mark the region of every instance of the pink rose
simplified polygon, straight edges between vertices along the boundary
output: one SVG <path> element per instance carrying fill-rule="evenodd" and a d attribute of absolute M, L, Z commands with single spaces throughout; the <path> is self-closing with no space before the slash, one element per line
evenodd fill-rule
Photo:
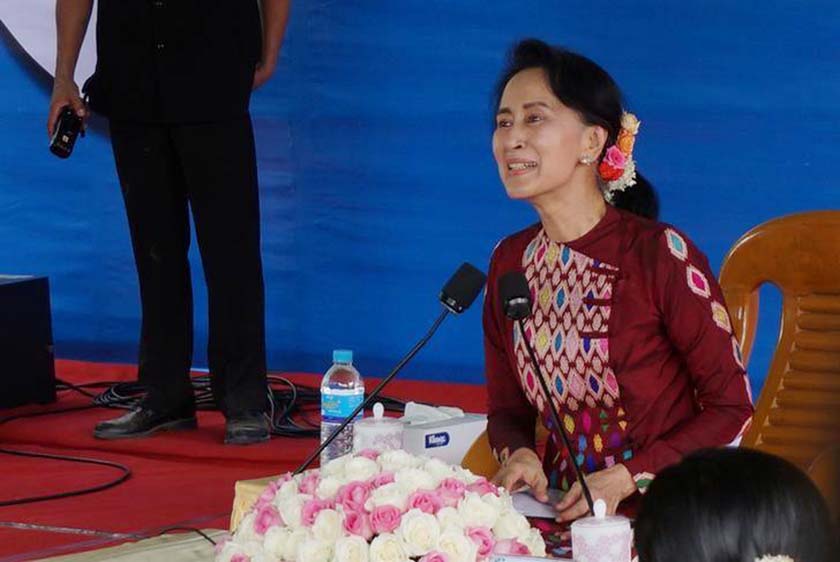
<path fill-rule="evenodd" d="M 320 481 L 319 471 L 315 470 L 306 474 L 302 479 L 299 488 L 300 493 L 310 495 L 315 495 Z"/>
<path fill-rule="evenodd" d="M 613 145 L 607 151 L 603 160 L 603 161 L 613 168 L 623 170 L 626 164 L 626 157 L 617 146 Z"/>
<path fill-rule="evenodd" d="M 373 530 L 370 519 L 365 512 L 357 511 L 346 511 L 344 515 L 343 527 L 346 532 L 352 535 L 356 535 L 361 537 L 368 541 L 370 541 L 373 536 Z"/>
<path fill-rule="evenodd" d="M 263 535 L 273 526 L 277 526 L 282 523 L 282 519 L 278 511 L 274 506 L 269 504 L 260 507 L 256 512 L 256 516 L 254 522 L 254 529 L 257 534 Z"/>
<path fill-rule="evenodd" d="M 466 486 L 462 481 L 455 478 L 445 478 L 438 486 L 437 491 L 443 502 L 444 506 L 451 507 L 456 507 L 459 501 L 464 497 L 466 490 Z"/>
<path fill-rule="evenodd" d="M 367 482 L 354 481 L 342 486 L 337 493 L 336 500 L 337 504 L 342 506 L 347 511 L 364 511 L 364 505 L 370 495 L 370 488 Z"/>
<path fill-rule="evenodd" d="M 250 562 L 250 557 L 246 555 L 241 553 L 236 553 L 238 554 L 235 554 L 231 557 L 230 562 Z"/>
<path fill-rule="evenodd" d="M 255 509 L 258 509 L 264 506 L 270 505 L 275 497 L 280 486 L 279 481 L 271 481 L 261 494 L 255 503 Z"/>
<path fill-rule="evenodd" d="M 495 543 L 492 533 L 487 527 L 472 527 L 465 530 L 465 535 L 477 545 L 478 549 L 477 553 L 479 558 L 484 558 L 490 555 L 494 551 Z"/>
<path fill-rule="evenodd" d="M 440 495 L 436 492 L 425 490 L 419 490 L 409 495 L 407 502 L 409 510 L 415 508 L 425 513 L 434 515 L 443 507 L 444 503 Z"/>
<path fill-rule="evenodd" d="M 395 506 L 386 504 L 375 508 L 370 516 L 370 522 L 373 530 L 376 534 L 389 533 L 398 528 L 401 522 L 401 511 Z"/>
<path fill-rule="evenodd" d="M 466 490 L 470 492 L 476 493 L 481 496 L 490 493 L 499 496 L 498 488 L 493 484 L 483 477 L 471 484 L 466 487 Z"/>
<path fill-rule="evenodd" d="M 368 480 L 368 484 L 371 489 L 375 489 L 380 487 L 386 484 L 395 483 L 395 478 L 394 473 L 390 472 L 383 472 Z"/>
<path fill-rule="evenodd" d="M 492 553 L 497 554 L 523 555 L 526 556 L 531 554 L 527 546 L 515 539 L 506 539 L 506 540 L 497 541 Z"/>
<path fill-rule="evenodd" d="M 320 511 L 330 508 L 330 502 L 314 498 L 305 501 L 301 509 L 301 521 L 304 526 L 311 527 Z"/>
<path fill-rule="evenodd" d="M 436 551 L 431 551 L 417 561 L 420 562 L 448 562 L 448 558 L 447 554 L 442 552 Z"/>
<path fill-rule="evenodd" d="M 358 452 L 355 456 L 359 456 L 376 461 L 380 453 L 377 450 L 368 448 Z"/>

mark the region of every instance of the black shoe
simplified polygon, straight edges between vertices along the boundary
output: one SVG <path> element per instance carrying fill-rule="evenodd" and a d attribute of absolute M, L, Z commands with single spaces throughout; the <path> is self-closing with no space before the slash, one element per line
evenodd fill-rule
<path fill-rule="evenodd" d="M 224 441 L 225 444 L 235 444 L 244 445 L 258 443 L 268 441 L 270 437 L 268 418 L 263 412 L 251 412 L 229 416 L 226 422 L 226 431 Z"/>
<path fill-rule="evenodd" d="M 93 430 L 94 437 L 101 439 L 120 439 L 144 437 L 159 431 L 193 429 L 197 428 L 197 421 L 194 413 L 175 413 L 161 412 L 141 406 L 118 418 L 98 423 Z"/>

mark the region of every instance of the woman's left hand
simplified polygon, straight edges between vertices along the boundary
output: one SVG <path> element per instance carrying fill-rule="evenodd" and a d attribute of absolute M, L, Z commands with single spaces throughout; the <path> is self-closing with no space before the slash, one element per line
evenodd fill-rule
<path fill-rule="evenodd" d="M 630 473 L 623 464 L 617 464 L 612 467 L 584 476 L 593 500 L 601 499 L 605 501 L 608 515 L 614 514 L 620 502 L 634 493 L 637 487 Z M 586 500 L 579 483 L 575 482 L 560 502 L 555 505 L 558 522 L 572 521 L 587 514 L 589 510 Z"/>

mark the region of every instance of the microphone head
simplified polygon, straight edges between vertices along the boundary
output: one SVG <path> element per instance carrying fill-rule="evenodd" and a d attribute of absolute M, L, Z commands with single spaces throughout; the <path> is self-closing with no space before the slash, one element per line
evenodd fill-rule
<path fill-rule="evenodd" d="M 486 280 L 485 274 L 470 264 L 464 262 L 447 282 L 442 289 L 439 297 L 442 304 L 450 311 L 456 314 L 459 314 L 468 308 L 472 304 L 483 288 Z"/>
<path fill-rule="evenodd" d="M 520 320 L 529 317 L 532 312 L 532 303 L 531 292 L 525 275 L 520 271 L 513 270 L 505 274 L 499 279 L 498 286 L 499 294 L 502 307 L 506 316 L 514 320 Z"/>

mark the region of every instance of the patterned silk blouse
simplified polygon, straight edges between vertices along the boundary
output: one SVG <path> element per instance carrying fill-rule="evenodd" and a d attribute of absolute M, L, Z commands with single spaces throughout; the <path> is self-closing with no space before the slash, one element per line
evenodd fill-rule
<path fill-rule="evenodd" d="M 725 445 L 739 439 L 749 424 L 753 412 L 748 381 L 721 292 L 704 255 L 677 229 L 610 207 L 595 228 L 577 240 L 566 243 L 551 241 L 539 223 L 505 239 L 493 250 L 483 314 L 488 395 L 488 433 L 494 453 L 502 462 L 519 447 L 535 448 L 535 421 L 538 414 L 552 435 L 547 444 L 543 465 L 552 487 L 567 489 L 574 480 L 573 466 L 552 423 L 545 397 L 522 339 L 532 345 L 572 445 L 576 463 L 588 474 L 623 462 L 642 493 L 658 471 L 698 448 Z M 498 279 L 511 270 L 524 271 L 533 297 L 533 315 L 524 323 L 524 332 L 504 315 L 498 295 Z"/>

